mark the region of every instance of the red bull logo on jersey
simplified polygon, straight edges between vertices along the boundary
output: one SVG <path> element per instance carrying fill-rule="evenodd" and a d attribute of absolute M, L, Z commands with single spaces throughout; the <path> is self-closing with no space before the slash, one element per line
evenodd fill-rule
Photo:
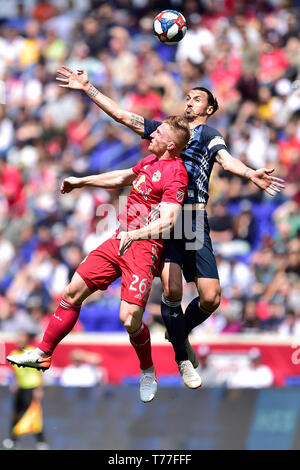
<path fill-rule="evenodd" d="M 146 181 L 146 176 L 144 175 L 140 175 L 134 180 L 133 185 L 133 189 L 134 189 L 140 194 L 144 197 L 145 200 L 149 199 L 148 198 L 148 196 L 152 190 L 152 188 L 147 188 Z"/>

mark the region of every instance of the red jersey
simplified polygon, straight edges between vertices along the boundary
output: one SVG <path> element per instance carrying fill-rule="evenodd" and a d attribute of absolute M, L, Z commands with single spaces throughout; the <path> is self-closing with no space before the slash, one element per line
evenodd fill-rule
<path fill-rule="evenodd" d="M 130 193 L 125 209 L 119 214 L 120 230 L 126 230 L 126 231 L 138 229 L 159 218 L 160 212 L 160 204 L 163 202 L 183 205 L 188 185 L 188 177 L 185 165 L 181 158 L 169 159 L 159 159 L 156 155 L 151 154 L 140 161 L 137 165 L 133 167 L 133 171 L 137 176 L 132 185 L 133 187 Z M 158 245 L 163 246 L 163 240 L 154 240 Z"/>

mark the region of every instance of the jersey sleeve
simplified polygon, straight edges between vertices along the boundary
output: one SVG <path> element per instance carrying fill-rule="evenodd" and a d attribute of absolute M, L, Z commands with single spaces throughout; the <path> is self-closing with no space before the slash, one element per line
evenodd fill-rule
<path fill-rule="evenodd" d="M 180 164 L 180 167 L 176 166 L 171 172 L 170 170 L 164 180 L 163 193 L 161 202 L 168 203 L 173 203 L 183 205 L 184 200 L 187 192 L 188 182 L 188 177 L 187 172 L 184 166 Z"/>
<path fill-rule="evenodd" d="M 161 125 L 161 121 L 150 120 L 145 118 L 144 121 L 144 135 L 141 137 L 144 139 L 151 140 L 150 135 Z"/>
<path fill-rule="evenodd" d="M 210 157 L 214 157 L 217 152 L 221 149 L 227 149 L 227 147 L 223 137 L 221 133 L 215 129 L 211 127 L 207 127 L 205 130 L 205 136 L 204 134 L 207 149 Z"/>

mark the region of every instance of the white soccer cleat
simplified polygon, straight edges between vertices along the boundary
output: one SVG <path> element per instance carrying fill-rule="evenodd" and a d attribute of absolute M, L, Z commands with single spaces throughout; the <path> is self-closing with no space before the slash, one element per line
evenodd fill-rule
<path fill-rule="evenodd" d="M 196 389 L 200 387 L 202 383 L 201 377 L 199 375 L 195 370 L 192 364 L 189 360 L 187 360 L 179 362 L 178 367 L 184 383 L 187 387 L 192 389 Z"/>
<path fill-rule="evenodd" d="M 154 370 L 153 372 L 146 371 L 148 372 L 142 370 L 141 372 L 140 383 L 140 395 L 141 401 L 145 403 L 149 402 L 153 400 L 156 394 L 157 390 L 157 383 L 155 374 Z"/>
<path fill-rule="evenodd" d="M 51 362 L 51 356 L 47 357 L 41 356 L 36 349 L 32 349 L 34 350 L 29 350 L 24 352 L 20 354 L 12 355 L 7 356 L 7 360 L 13 365 L 17 365 L 19 367 L 27 367 L 34 368 L 45 371 L 45 370 L 49 369 Z"/>
<path fill-rule="evenodd" d="M 192 364 L 195 369 L 199 366 L 199 362 L 197 354 L 191 345 L 188 338 L 187 338 L 184 343 L 185 348 L 188 356 L 188 359 Z M 166 338 L 169 342 L 170 341 L 169 336 L 167 331 L 165 331 L 165 340 Z"/>

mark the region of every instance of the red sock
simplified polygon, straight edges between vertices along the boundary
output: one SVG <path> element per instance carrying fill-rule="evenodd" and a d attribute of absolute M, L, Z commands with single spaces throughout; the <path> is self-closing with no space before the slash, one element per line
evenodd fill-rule
<path fill-rule="evenodd" d="M 74 305 L 62 298 L 61 302 L 53 316 L 52 316 L 45 332 L 42 341 L 37 347 L 47 354 L 51 355 L 59 342 L 71 331 L 75 324 L 79 316 L 81 305 Z"/>
<path fill-rule="evenodd" d="M 153 366 L 151 351 L 151 346 L 150 333 L 148 327 L 142 323 L 138 330 L 133 333 L 129 333 L 130 341 L 134 348 L 140 361 L 140 368 L 144 370 L 149 368 Z"/>

